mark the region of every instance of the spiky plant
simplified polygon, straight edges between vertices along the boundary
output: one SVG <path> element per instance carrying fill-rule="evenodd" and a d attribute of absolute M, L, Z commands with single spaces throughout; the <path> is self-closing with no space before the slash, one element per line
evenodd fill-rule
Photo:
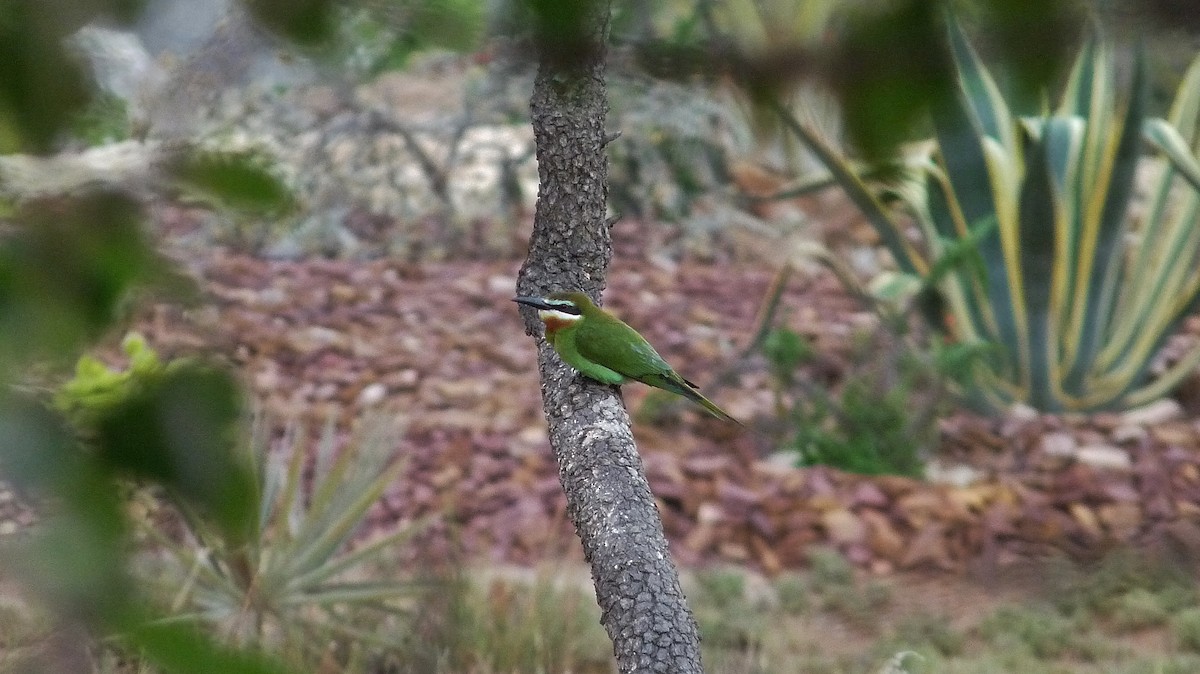
<path fill-rule="evenodd" d="M 973 398 L 992 409 L 1020 401 L 1048 411 L 1078 411 L 1135 406 L 1163 395 L 1200 362 L 1199 347 L 1159 374 L 1149 371 L 1153 358 L 1200 299 L 1200 165 L 1197 161 L 1200 120 L 1200 56 L 1188 70 L 1167 120 L 1145 116 L 1147 89 L 1140 58 L 1135 63 L 1128 93 L 1119 92 L 1115 48 L 1101 38 L 1088 42 L 1080 52 L 1059 106 L 1043 115 L 1019 116 L 1011 110 L 993 79 L 957 24 L 950 20 L 949 43 L 958 74 L 958 97 L 934 110 L 935 144 L 909 159 L 908 168 L 916 179 L 889 190 L 915 219 L 923 240 L 919 244 L 906 235 L 909 221 L 862 181 L 855 169 L 815 132 L 788 116 L 789 126 L 812 147 L 881 235 L 902 272 L 920 277 L 946 301 L 927 305 L 927 316 L 960 343 L 1001 346 L 978 364 Z M 1139 215 L 1131 209 L 1140 175 L 1148 178 L 1149 207 Z"/>
<path fill-rule="evenodd" d="M 354 541 L 369 511 L 402 470 L 402 464 L 391 459 L 394 435 L 377 423 L 367 425 L 338 455 L 335 428 L 331 422 L 316 443 L 308 487 L 305 478 L 310 453 L 299 426 L 289 426 L 280 449 L 270 453 L 261 422 L 245 450 L 257 473 L 258 518 L 255 529 L 244 544 L 229 540 L 196 513 L 182 511 L 186 532 L 181 542 L 152 527 L 150 534 L 165 548 L 167 561 L 162 585 L 171 593 L 169 620 L 193 622 L 239 644 L 249 644 L 312 664 L 334 644 L 347 643 L 400 646 L 405 635 L 393 624 L 394 639 L 382 637 L 373 627 L 408 615 L 415 592 L 412 580 L 373 577 L 369 574 L 417 530 L 416 524 L 370 540 Z"/>

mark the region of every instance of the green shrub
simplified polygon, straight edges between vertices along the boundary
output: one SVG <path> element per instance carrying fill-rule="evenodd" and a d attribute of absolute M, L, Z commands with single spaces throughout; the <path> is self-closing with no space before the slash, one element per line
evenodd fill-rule
<path fill-rule="evenodd" d="M 810 581 L 812 588 L 815 592 L 822 593 L 833 589 L 837 589 L 854 586 L 855 581 L 855 573 L 853 565 L 841 554 L 837 550 L 827 547 L 813 547 L 808 553 L 809 572 L 811 576 Z"/>
<path fill-rule="evenodd" d="M 1069 639 L 1075 631 L 1075 627 L 1070 620 L 1055 613 L 1015 607 L 1002 607 L 986 618 L 980 625 L 981 636 L 995 644 L 1013 638 L 1037 657 L 1058 657 L 1067 652 Z"/>
<path fill-rule="evenodd" d="M 1195 653 L 1200 653 L 1200 608 L 1194 607 L 1183 610 L 1175 615 L 1170 622 L 1171 631 L 1178 647 L 1183 650 Z"/>
<path fill-rule="evenodd" d="M 786 613 L 797 615 L 801 615 L 809 611 L 813 605 L 813 588 L 802 576 L 795 574 L 785 574 L 775 579 L 773 586 L 778 597 L 781 609 Z"/>
<path fill-rule="evenodd" d="M 1155 602 L 1169 613 L 1196 603 L 1198 594 L 1195 581 L 1186 570 L 1175 565 L 1148 558 L 1138 551 L 1125 549 L 1112 552 L 1095 564 L 1081 566 L 1064 560 L 1051 566 L 1048 571 L 1058 591 L 1054 599 L 1055 606 L 1065 614 L 1088 613 L 1111 614 L 1125 606 L 1125 612 L 1143 610 L 1154 612 L 1148 605 Z"/>
<path fill-rule="evenodd" d="M 721 570 L 703 570 L 695 575 L 696 590 L 689 593 L 690 605 L 697 622 L 702 642 L 709 647 L 737 651 L 752 651 L 758 648 L 769 625 L 769 618 L 763 606 L 756 606 L 752 598 L 747 596 L 745 572 L 738 570 Z"/>
<path fill-rule="evenodd" d="M 1120 631 L 1134 631 L 1164 624 L 1170 616 L 1170 611 L 1159 594 L 1143 588 L 1136 588 L 1118 597 L 1113 603 L 1111 614 L 1114 626 Z"/>
<path fill-rule="evenodd" d="M 856 578 L 854 567 L 843 555 L 831 548 L 818 547 L 810 551 L 808 560 L 810 565 L 809 587 L 814 605 L 821 610 L 831 612 L 848 623 L 862 629 L 875 629 L 880 618 L 880 611 L 891 603 L 892 593 L 889 585 L 877 579 L 870 579 L 861 582 Z"/>
<path fill-rule="evenodd" d="M 826 465 L 859 474 L 923 475 L 924 461 L 936 437 L 936 417 L 951 402 L 945 387 L 954 365 L 940 354 L 945 351 L 935 346 L 933 353 L 921 353 L 885 329 L 862 338 L 852 354 L 853 366 L 834 393 L 805 381 L 801 366 L 816 359 L 812 348 L 802 336 L 785 328 L 770 332 L 762 345 L 774 376 L 777 409 L 792 431 L 785 445 L 797 453 L 799 465 Z"/>
<path fill-rule="evenodd" d="M 963 652 L 967 636 L 954 628 L 952 617 L 944 614 L 914 614 L 901 619 L 895 626 L 891 640 L 900 648 L 922 650 L 927 646 L 948 657 L 957 656 Z"/>
<path fill-rule="evenodd" d="M 599 621 L 599 607 L 584 584 L 574 585 L 569 575 L 534 571 L 528 577 L 474 573 L 466 569 L 455 569 L 437 579 L 414 621 L 413 638 L 405 647 L 398 665 L 399 672 L 450 674 L 461 672 L 499 673 L 524 672 L 607 671 L 611 658 L 611 644 Z"/>

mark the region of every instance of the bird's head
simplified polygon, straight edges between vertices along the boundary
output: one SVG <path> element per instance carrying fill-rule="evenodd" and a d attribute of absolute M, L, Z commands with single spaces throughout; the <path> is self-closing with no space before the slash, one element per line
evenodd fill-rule
<path fill-rule="evenodd" d="M 596 307 L 587 295 L 581 292 L 555 292 L 544 297 L 528 296 L 515 296 L 512 301 L 537 309 L 538 316 L 546 326 L 547 332 L 552 332 L 563 327 L 570 325 L 581 319 Z"/>

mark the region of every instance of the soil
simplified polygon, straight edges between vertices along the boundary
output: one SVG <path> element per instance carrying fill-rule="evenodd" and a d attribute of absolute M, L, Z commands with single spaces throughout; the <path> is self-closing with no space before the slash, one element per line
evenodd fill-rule
<path fill-rule="evenodd" d="M 775 421 L 775 388 L 764 358 L 742 354 L 774 272 L 767 265 L 742 262 L 672 262 L 627 254 L 615 260 L 606 294 L 607 306 L 644 333 L 668 361 L 751 429 L 744 431 L 682 404 L 650 398 L 645 386 L 626 386 L 623 393 L 673 552 L 683 566 L 733 562 L 771 574 L 804 566 L 812 546 L 833 546 L 866 572 L 929 571 L 993 575 L 1016 562 L 1052 555 L 1088 560 L 1129 545 L 1184 563 L 1200 558 L 1200 433 L 1181 403 L 1168 400 L 1129 414 L 1046 416 L 1021 408 L 996 419 L 958 410 L 942 417 L 930 456 L 940 468 L 938 480 L 853 475 L 825 467 L 798 468 L 786 446 L 789 430 Z M 315 431 L 334 418 L 347 441 L 364 417 L 394 419 L 404 427 L 396 452 L 407 468 L 372 516 L 372 527 L 387 529 L 432 515 L 435 523 L 423 534 L 422 554 L 522 565 L 579 557 L 541 416 L 533 342 L 524 335 L 512 297 L 519 260 L 412 263 L 391 259 L 274 261 L 209 247 L 185 255 L 206 300 L 190 308 L 161 303 L 144 311 L 136 326 L 166 357 L 205 351 L 234 365 L 262 410 L 278 423 L 302 423 Z M 857 332 L 873 329 L 873 317 L 826 271 L 793 275 L 783 294 L 781 321 L 810 341 L 818 355 L 800 375 L 818 385 L 836 386 L 851 366 L 848 343 Z"/>

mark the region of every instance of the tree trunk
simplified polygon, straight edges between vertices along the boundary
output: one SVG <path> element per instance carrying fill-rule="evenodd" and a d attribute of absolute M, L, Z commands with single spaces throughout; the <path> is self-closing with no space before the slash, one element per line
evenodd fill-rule
<path fill-rule="evenodd" d="M 619 672 L 701 672 L 699 639 L 694 619 L 688 609 L 630 427 L 630 420 L 616 389 L 584 378 L 562 363 L 544 339 L 538 340 L 543 405 L 569 511 L 591 568 L 603 624 L 613 642 Z M 604 40 L 607 33 L 607 2 L 596 2 L 586 23 L 592 48 L 574 52 L 584 57 L 564 61 L 543 48 L 531 101 L 540 183 L 529 255 L 518 276 L 517 291 L 524 295 L 540 295 L 557 290 L 580 289 L 599 299 L 612 251 L 606 212 L 607 168 L 605 154 L 607 105 L 604 80 Z M 541 325 L 530 310 L 523 311 L 528 335 L 541 336 Z"/>

